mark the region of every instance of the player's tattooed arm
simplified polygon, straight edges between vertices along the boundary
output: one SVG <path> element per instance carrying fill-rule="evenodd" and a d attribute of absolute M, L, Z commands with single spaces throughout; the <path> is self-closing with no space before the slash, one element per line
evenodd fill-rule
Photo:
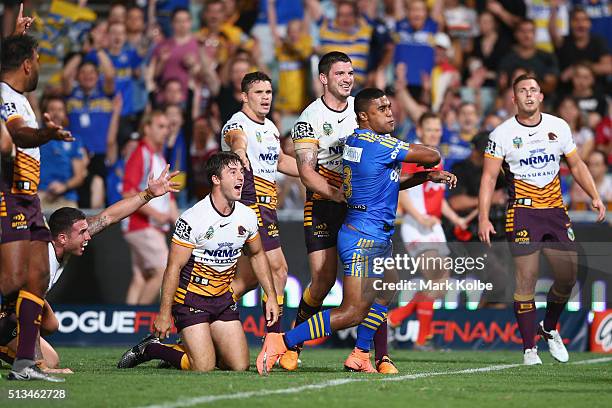
<path fill-rule="evenodd" d="M 109 207 L 97 215 L 87 219 L 89 225 L 88 232 L 93 236 L 107 227 L 127 217 L 135 212 L 152 199 L 170 192 L 178 192 L 179 183 L 170 180 L 180 172 L 177 171 L 169 172 L 169 165 L 168 165 L 157 179 L 153 179 L 153 174 L 149 174 L 148 185 L 146 190 L 138 194 L 125 198 Z"/>
<path fill-rule="evenodd" d="M 343 192 L 339 189 L 329 184 L 327 180 L 316 171 L 317 165 L 318 147 L 315 143 L 294 141 L 297 160 L 297 165 L 300 178 L 305 187 L 309 190 L 320 195 L 324 198 L 338 202 L 345 202 L 345 198 Z"/>

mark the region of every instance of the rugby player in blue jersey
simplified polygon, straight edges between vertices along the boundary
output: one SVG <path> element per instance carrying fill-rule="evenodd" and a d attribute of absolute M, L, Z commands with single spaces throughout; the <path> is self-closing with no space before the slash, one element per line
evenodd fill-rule
<path fill-rule="evenodd" d="M 343 188 L 349 210 L 338 235 L 338 252 L 344 267 L 343 299 L 340 306 L 317 313 L 303 324 L 284 334 L 269 333 L 266 337 L 262 350 L 257 359 L 257 367 L 260 374 L 267 374 L 279 358 L 280 365 L 284 367 L 282 358 L 286 351 L 305 341 L 330 335 L 332 331 L 336 331 L 357 325 L 366 319 L 371 320 L 369 332 L 361 332 L 353 355 L 361 360 L 362 367 L 359 371 L 374 372 L 369 356 L 370 342 L 388 307 L 377 299 L 377 293 L 374 289 L 374 281 L 384 276 L 374 273 L 375 258 L 390 258 L 399 190 L 412 187 L 428 180 L 447 184 L 452 188 L 456 183 L 456 178 L 450 173 L 442 171 L 432 171 L 412 174 L 405 179 L 400 180 L 402 162 L 416 163 L 425 167 L 433 167 L 441 160 L 437 150 L 421 145 L 409 145 L 388 135 L 395 129 L 390 102 L 382 90 L 368 87 L 357 94 L 354 107 L 358 122 L 358 129 L 347 139 L 343 155 Z M 370 315 L 377 315 L 381 317 L 372 319 Z"/>

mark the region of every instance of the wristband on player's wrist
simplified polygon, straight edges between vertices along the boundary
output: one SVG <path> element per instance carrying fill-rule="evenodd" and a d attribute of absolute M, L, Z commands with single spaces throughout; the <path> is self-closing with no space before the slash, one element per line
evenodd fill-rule
<path fill-rule="evenodd" d="M 155 197 L 149 188 L 147 188 L 147 189 L 139 193 L 139 196 L 146 202 L 144 203 L 148 202 Z"/>

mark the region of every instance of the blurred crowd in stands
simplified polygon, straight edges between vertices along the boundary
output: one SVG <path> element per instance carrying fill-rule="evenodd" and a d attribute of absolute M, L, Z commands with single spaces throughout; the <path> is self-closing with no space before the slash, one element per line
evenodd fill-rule
<path fill-rule="evenodd" d="M 209 190 L 204 170 L 207 159 L 220 147 L 220 128 L 240 107 L 240 81 L 246 73 L 259 69 L 273 77 L 275 93 L 271 117 L 283 135 L 283 150 L 292 155 L 291 129 L 300 112 L 321 93 L 316 67 L 319 56 L 336 49 L 350 55 L 355 73 L 354 93 L 367 85 L 385 89 L 391 97 L 396 121 L 395 137 L 411 142 L 417 139 L 415 128 L 422 114 L 433 111 L 443 119 L 443 133 L 440 147 L 446 170 L 478 167 L 482 141 L 488 131 L 515 114 L 510 85 L 517 75 L 532 72 L 540 78 L 545 97 L 545 111 L 563 117 L 570 126 L 580 154 L 593 174 L 603 201 L 612 207 L 612 92 L 612 3 L 607 0 L 241 0 L 141 0 L 116 2 L 54 0 L 50 2 L 25 1 L 26 14 L 37 18 L 31 33 L 39 39 L 43 75 L 36 94 L 29 96 L 38 116 L 48 112 L 56 123 L 63 123 L 77 138 L 76 144 L 53 141 L 42 147 L 41 199 L 46 210 L 67 205 L 99 209 L 146 185 L 146 174 L 166 161 L 178 174 L 184 190 L 172 201 L 148 216 L 160 225 L 170 225 L 180 209 L 205 196 Z M 278 181 L 279 209 L 302 209 L 305 191 L 299 180 L 281 175 Z M 586 209 L 590 200 L 572 180 L 566 168 L 562 170 L 562 191 L 570 209 Z M 11 33 L 19 2 L 6 0 L 3 11 L 2 34 Z"/>

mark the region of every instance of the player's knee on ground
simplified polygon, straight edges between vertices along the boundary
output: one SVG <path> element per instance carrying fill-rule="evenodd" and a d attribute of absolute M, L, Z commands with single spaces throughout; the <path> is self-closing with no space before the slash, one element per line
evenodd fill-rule
<path fill-rule="evenodd" d="M 58 354 L 54 348 L 48 343 L 41 338 L 41 348 L 44 360 L 45 365 L 49 368 L 59 368 L 60 359 Z"/>
<path fill-rule="evenodd" d="M 215 365 L 214 361 L 210 361 L 206 359 L 195 359 L 191 356 L 189 356 L 189 360 L 190 366 L 191 371 L 206 372 L 214 370 L 215 366 Z"/>
<path fill-rule="evenodd" d="M 249 368 L 249 362 L 248 357 L 247 359 L 240 361 L 235 361 L 237 360 L 227 362 L 221 359 L 218 361 L 217 365 L 220 369 L 224 370 L 235 371 L 247 371 Z"/>

